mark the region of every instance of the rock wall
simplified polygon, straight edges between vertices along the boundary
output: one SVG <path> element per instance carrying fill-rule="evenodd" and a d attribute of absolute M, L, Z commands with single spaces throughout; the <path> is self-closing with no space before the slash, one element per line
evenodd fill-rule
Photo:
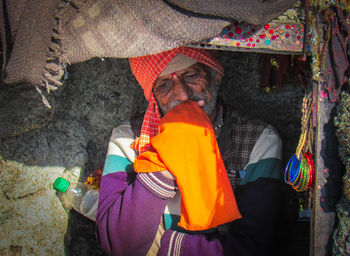
<path fill-rule="evenodd" d="M 60 89 L 52 93 L 48 99 L 53 108 L 48 110 L 41 102 L 40 96 L 31 86 L 23 84 L 15 85 L 0 85 L 0 205 L 0 255 L 103 255 L 95 241 L 94 232 L 94 223 L 72 210 L 66 213 L 52 189 L 52 184 L 56 177 L 61 176 L 74 180 L 84 180 L 92 172 L 103 165 L 109 139 L 112 129 L 129 116 L 144 110 L 147 105 L 142 92 L 131 73 L 126 59 L 93 59 L 87 62 L 68 66 L 68 78 Z M 225 68 L 225 76 L 220 94 L 226 103 L 241 113 L 248 114 L 252 117 L 257 117 L 275 126 L 284 141 L 284 162 L 295 152 L 300 127 L 300 110 L 304 89 L 293 76 L 286 79 L 282 88 L 264 94 L 260 87 L 260 55 L 253 53 L 220 52 L 219 57 Z M 292 195 L 287 202 L 293 202 Z M 286 205 L 286 211 L 292 208 Z"/>
<path fill-rule="evenodd" d="M 344 91 L 341 95 L 341 101 L 337 108 L 337 115 L 335 119 L 335 126 L 337 127 L 336 134 L 338 138 L 339 142 L 339 154 L 342 161 L 344 165 L 346 170 L 343 179 L 343 188 L 342 186 L 343 194 L 341 199 L 338 203 L 336 209 L 338 220 L 336 227 L 334 231 L 333 236 L 334 241 L 332 254 L 336 256 L 345 255 L 350 255 L 350 142 L 349 144 L 350 136 L 350 108 L 349 110 L 350 102 L 350 97 L 349 93 Z"/>

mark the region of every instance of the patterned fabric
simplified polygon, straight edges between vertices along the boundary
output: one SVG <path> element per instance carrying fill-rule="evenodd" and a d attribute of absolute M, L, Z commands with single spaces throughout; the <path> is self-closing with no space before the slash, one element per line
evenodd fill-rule
<path fill-rule="evenodd" d="M 350 65 L 348 55 L 348 49 L 350 45 L 350 41 L 348 36 L 350 29 L 349 21 L 350 17 L 349 13 L 344 11 L 339 8 L 329 7 L 326 12 L 328 16 L 326 18 L 329 22 L 327 29 L 325 32 L 328 36 L 326 45 L 328 54 L 325 55 L 324 60 L 323 69 L 324 76 L 322 84 L 322 88 L 328 92 L 329 101 L 337 103 L 340 98 L 341 87 L 348 81 Z"/>
<path fill-rule="evenodd" d="M 222 153 L 223 160 L 227 169 L 230 170 L 239 170 L 243 169 L 248 162 L 251 155 L 252 150 L 256 142 L 262 131 L 266 128 L 266 124 L 260 121 L 252 121 L 244 119 L 239 117 L 235 117 L 234 114 L 228 114 L 225 119 L 231 119 L 229 120 L 225 120 L 221 135 L 218 142 Z"/>
<path fill-rule="evenodd" d="M 134 148 L 141 153 L 146 151 L 151 150 L 150 139 L 157 134 L 161 116 L 158 107 L 158 105 L 152 91 L 153 85 L 159 75 L 177 54 L 181 53 L 198 61 L 212 68 L 223 75 L 223 67 L 214 57 L 210 52 L 206 50 L 193 48 L 180 47 L 169 51 L 162 52 L 158 54 L 139 57 L 129 59 L 130 66 L 133 73 L 144 91 L 144 94 L 149 103 L 147 110 L 145 114 L 141 131 L 141 134 L 139 138 L 135 143 Z"/>

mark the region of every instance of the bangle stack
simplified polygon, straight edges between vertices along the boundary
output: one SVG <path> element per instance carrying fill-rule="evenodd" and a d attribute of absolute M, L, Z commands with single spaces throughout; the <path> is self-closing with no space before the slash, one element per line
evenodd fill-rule
<path fill-rule="evenodd" d="M 284 179 L 286 183 L 291 185 L 296 191 L 300 192 L 305 191 L 310 188 L 311 188 L 314 182 L 314 176 L 315 176 L 313 160 L 310 151 L 301 155 L 299 160 L 296 155 L 293 155 L 286 166 Z"/>
<path fill-rule="evenodd" d="M 303 98 L 302 113 L 301 125 L 302 123 L 301 133 L 296 152 L 289 161 L 285 169 L 285 173 L 284 178 L 286 183 L 291 185 L 296 191 L 301 192 L 311 188 L 314 182 L 315 171 L 314 166 L 312 155 L 311 155 L 314 138 L 312 121 L 310 117 L 312 110 L 312 94 L 311 92 Z"/>

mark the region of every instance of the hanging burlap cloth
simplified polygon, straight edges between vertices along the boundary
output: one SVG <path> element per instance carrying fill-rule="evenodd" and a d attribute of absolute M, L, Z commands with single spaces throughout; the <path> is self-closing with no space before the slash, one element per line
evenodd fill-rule
<path fill-rule="evenodd" d="M 27 82 L 36 86 L 42 85 L 49 91 L 59 86 L 65 65 L 85 61 L 95 57 L 133 57 L 156 53 L 179 46 L 213 37 L 221 32 L 224 27 L 230 24 L 233 20 L 256 24 L 263 25 L 289 8 L 297 1 L 293 0 L 276 0 L 272 1 L 254 0 L 224 0 L 220 1 L 204 0 L 197 1 L 127 0 L 76 0 L 5 0 L 0 2 L 0 32 L 3 51 L 3 78 L 5 83 Z"/>

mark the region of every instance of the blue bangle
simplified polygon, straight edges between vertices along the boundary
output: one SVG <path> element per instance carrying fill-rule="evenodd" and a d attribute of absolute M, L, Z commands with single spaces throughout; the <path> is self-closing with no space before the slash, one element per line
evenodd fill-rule
<path fill-rule="evenodd" d="M 284 176 L 285 182 L 289 184 L 289 180 L 290 182 L 289 177 L 289 167 L 293 158 L 293 157 L 289 159 L 291 160 L 289 160 L 287 165 L 285 169 L 285 174 Z"/>
<path fill-rule="evenodd" d="M 297 174 L 299 174 L 300 166 L 300 162 L 297 158 L 296 155 L 293 155 L 293 159 L 292 164 L 290 168 L 290 176 L 291 174 L 290 182 L 293 183 L 295 182 L 299 175 Z"/>
<path fill-rule="evenodd" d="M 284 178 L 286 183 L 291 185 L 295 184 L 294 183 L 297 179 L 299 175 L 300 167 L 300 160 L 298 159 L 297 158 L 295 154 L 294 154 L 288 162 L 288 163 L 285 169 L 285 173 Z"/>

